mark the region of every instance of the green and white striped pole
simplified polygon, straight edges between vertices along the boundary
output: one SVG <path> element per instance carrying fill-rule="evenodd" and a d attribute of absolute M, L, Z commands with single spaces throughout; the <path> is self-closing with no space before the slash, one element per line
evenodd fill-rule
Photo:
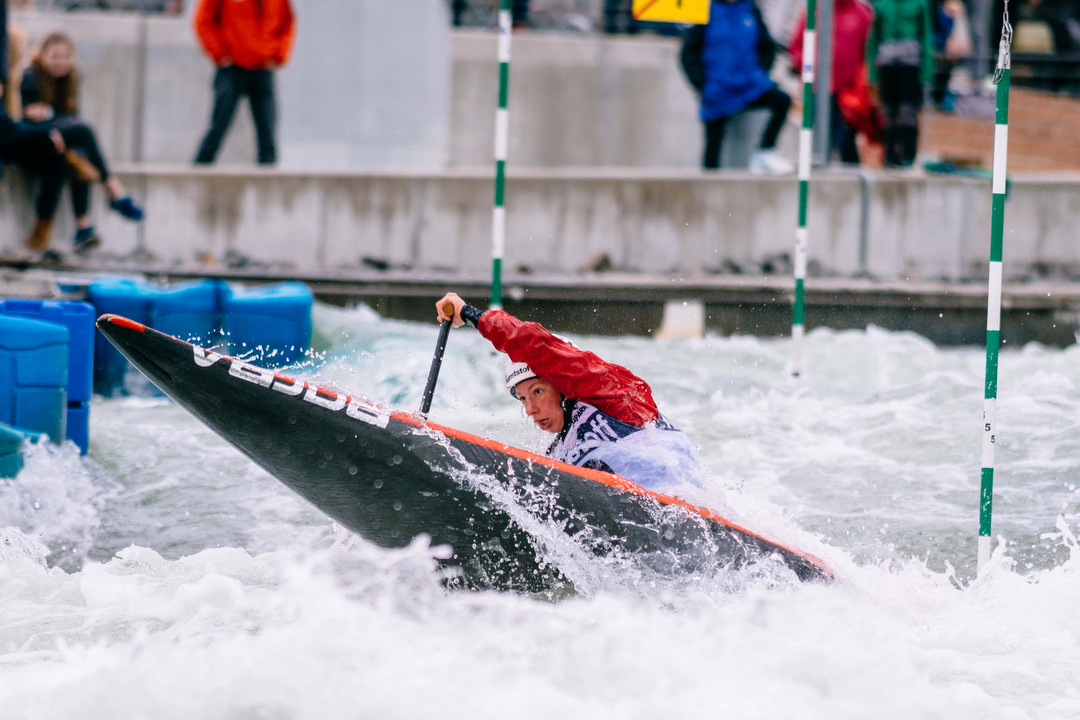
<path fill-rule="evenodd" d="M 803 91 L 803 118 L 799 138 L 798 178 L 799 182 L 799 206 L 794 259 L 794 292 L 792 334 L 792 357 L 791 374 L 796 377 L 801 373 L 803 339 L 804 335 L 804 284 L 807 265 L 808 243 L 807 216 L 813 145 L 814 101 L 814 88 L 816 53 L 816 0 L 807 0 L 806 24 L 803 37 L 803 56 L 802 69 Z"/>
<path fill-rule="evenodd" d="M 498 106 L 496 111 L 494 156 L 496 170 L 492 233 L 492 253 L 493 263 L 491 293 L 489 308 L 502 309 L 502 263 L 505 246 L 506 225 L 505 200 L 505 171 L 509 132 L 508 98 L 512 24 L 511 9 L 511 0 L 500 0 L 498 47 L 499 71 L 499 89 Z"/>
<path fill-rule="evenodd" d="M 996 85 L 996 117 L 994 151 L 992 216 L 989 274 L 985 384 L 984 397 L 980 513 L 977 567 L 980 571 L 991 556 L 991 525 L 994 470 L 995 424 L 1000 336 L 1004 210 L 1006 186 L 1010 76 L 1010 48 L 1012 33 L 1008 15 L 1008 0 L 1006 0 L 1004 19 L 997 66 L 994 80 Z"/>

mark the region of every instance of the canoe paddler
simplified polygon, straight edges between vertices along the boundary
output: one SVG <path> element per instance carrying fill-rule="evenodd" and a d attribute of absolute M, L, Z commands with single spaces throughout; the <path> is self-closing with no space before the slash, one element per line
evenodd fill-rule
<path fill-rule="evenodd" d="M 685 434 L 660 414 L 649 385 L 622 366 L 607 362 L 591 352 L 582 350 L 534 322 L 524 322 L 500 310 L 481 311 L 451 292 L 436 303 L 438 321 L 451 320 L 453 327 L 472 325 L 499 351 L 507 354 L 505 380 L 512 396 L 523 404 L 525 412 L 540 430 L 556 435 L 545 453 L 553 459 L 618 475 L 649 489 L 687 483 L 698 484 L 704 475 L 694 447 Z M 442 310 L 445 303 L 453 304 L 453 318 Z"/>

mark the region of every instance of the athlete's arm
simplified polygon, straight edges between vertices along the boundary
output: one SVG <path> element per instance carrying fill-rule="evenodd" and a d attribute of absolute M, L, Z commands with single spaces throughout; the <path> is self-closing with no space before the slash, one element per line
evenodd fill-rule
<path fill-rule="evenodd" d="M 641 427 L 657 419 L 658 413 L 649 385 L 622 366 L 607 362 L 591 352 L 579 349 L 551 333 L 537 323 L 522 321 L 502 311 L 489 311 L 479 314 L 476 325 L 481 334 L 490 341 L 497 350 L 507 353 L 514 362 L 526 362 L 538 376 L 551 382 L 564 396 L 586 402 L 619 420 Z"/>
<path fill-rule="evenodd" d="M 450 320 L 455 328 L 466 323 L 474 327 L 500 351 L 508 354 L 513 361 L 527 363 L 538 376 L 551 382 L 566 397 L 586 402 L 617 419 L 640 427 L 657 419 L 658 411 L 649 385 L 622 366 L 606 362 L 593 353 L 582 350 L 554 335 L 537 323 L 522 321 L 502 311 L 482 311 L 466 302 L 454 293 L 449 293 L 436 303 L 437 318 L 440 322 Z M 452 317 L 444 311 L 448 302 L 455 308 Z"/>

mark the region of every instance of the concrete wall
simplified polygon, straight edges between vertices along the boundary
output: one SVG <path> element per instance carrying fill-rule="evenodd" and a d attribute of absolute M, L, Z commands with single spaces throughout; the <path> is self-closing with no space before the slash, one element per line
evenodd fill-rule
<path fill-rule="evenodd" d="M 106 211 L 97 192 L 95 215 L 114 255 L 142 249 L 169 263 L 190 263 L 203 256 L 221 260 L 229 250 L 300 269 L 325 271 L 359 264 L 365 256 L 429 271 L 443 268 L 484 274 L 488 271 L 492 196 L 492 139 L 497 87 L 494 32 L 449 32 L 445 0 L 297 0 L 300 33 L 294 62 L 281 73 L 281 169 L 263 172 L 245 168 L 255 154 L 250 119 L 242 109 L 217 171 L 186 168 L 206 124 L 212 68 L 196 46 L 188 20 L 109 14 L 16 14 L 33 38 L 60 27 L 76 36 L 84 70 L 83 107 L 135 195 L 147 203 L 148 221 L 135 226 Z M 708 176 L 696 171 L 702 142 L 693 94 L 677 68 L 678 41 L 668 38 L 575 36 L 516 33 L 511 74 L 507 268 L 572 272 L 599 252 L 607 252 L 617 270 L 681 274 L 778 268 L 793 245 L 797 195 L 793 178 L 759 178 L 736 172 Z M 810 214 L 812 271 L 845 276 L 863 274 L 884 279 L 961 279 L 985 276 L 990 230 L 990 183 L 959 177 L 815 173 Z M 1080 277 L 1080 250 L 1070 229 L 1080 220 L 1078 177 L 1013 177 L 1006 214 L 1005 270 L 1012 278 L 1038 272 Z M 32 220 L 31 193 L 19 172 L 9 171 L 0 185 L 0 249 L 12 250 L 22 241 Z M 62 247 L 71 240 L 70 215 L 65 200 L 55 237 Z M 755 138 L 754 118 L 747 118 L 744 137 Z M 734 127 L 725 151 L 737 152 Z M 122 165 L 139 156 L 155 163 Z M 789 129 L 783 142 L 794 143 L 796 133 Z M 572 165 L 579 169 L 543 169 L 552 165 Z"/>
<path fill-rule="evenodd" d="M 687 168 L 699 166 L 703 145 L 703 130 L 698 118 L 698 99 L 679 66 L 680 39 L 650 35 L 616 36 L 516 33 L 513 37 L 509 100 L 510 126 L 508 164 L 520 166 Z M 453 35 L 453 85 L 451 165 L 469 167 L 492 164 L 494 119 L 498 92 L 495 34 L 481 31 L 456 31 Z M 764 112 L 753 112 L 733 118 L 726 132 L 722 166 L 747 167 L 751 142 L 755 147 L 764 128 Z M 793 125 L 781 138 L 781 150 L 794 157 L 798 129 Z"/>
<path fill-rule="evenodd" d="M 281 167 L 323 169 L 486 167 L 493 165 L 494 118 L 498 92 L 495 31 L 450 31 L 446 0 L 297 0 L 298 38 L 292 62 L 277 75 L 280 115 L 279 154 Z M 679 39 L 647 35 L 630 37 L 527 33 L 514 33 L 509 104 L 511 121 L 509 163 L 516 166 L 697 167 L 703 143 L 696 98 L 678 66 Z M 15 21 L 26 28 L 32 41 L 61 28 L 75 37 L 83 72 L 82 113 L 98 130 L 107 151 L 116 161 L 181 162 L 190 160 L 209 120 L 213 68 L 198 46 L 189 20 L 117 13 L 15 13 Z M 764 122 L 759 112 L 736 118 L 729 126 L 722 165 L 745 168 L 751 144 L 759 138 Z M 219 159 L 224 164 L 254 161 L 253 129 L 246 103 L 241 107 Z M 793 124 L 781 138 L 781 149 L 793 158 L 798 129 Z"/>
<path fill-rule="evenodd" d="M 279 156 L 282 167 L 334 169 L 380 166 L 442 167 L 447 163 L 450 107 L 450 45 L 449 14 L 445 0 L 293 0 L 297 16 L 297 37 L 292 61 L 276 76 L 279 111 Z M 69 32 L 77 43 L 82 74 L 82 114 L 94 125 L 109 156 L 116 161 L 189 162 L 209 121 L 213 67 L 199 48 L 189 20 L 118 13 L 13 13 L 12 21 L 24 27 L 33 43 L 54 29 Z M 223 164 L 254 162 L 254 134 L 247 103 L 242 104 L 219 159 Z"/>
<path fill-rule="evenodd" d="M 454 271 L 482 277 L 489 273 L 492 177 L 485 171 L 447 171 L 428 173 L 324 173 L 133 166 L 121 168 L 120 176 L 146 204 L 147 221 L 134 225 L 105 210 L 98 192 L 94 212 L 106 241 L 103 256 L 144 252 L 169 266 L 223 261 L 231 251 L 257 262 L 321 274 L 361 266 L 365 256 L 422 273 Z M 691 278 L 714 272 L 789 273 L 787 259 L 793 247 L 797 197 L 795 180 L 728 172 L 707 175 L 697 171 L 657 173 L 591 170 L 511 172 L 508 183 L 507 271 L 574 273 L 599 253 L 607 253 L 614 270 Z M 814 178 L 809 215 L 811 274 L 888 280 L 959 280 L 985 278 L 989 262 L 990 182 L 963 178 L 821 173 Z M 1041 275 L 1080 278 L 1080 248 L 1071 229 L 1080 215 L 1080 178 L 1013 178 L 1006 207 L 1005 272 L 1010 280 Z M 0 253 L 14 250 L 25 236 L 32 218 L 29 188 L 17 172 L 0 185 L 0 217 Z M 56 235 L 57 248 L 70 248 L 70 213 L 62 212 Z"/>

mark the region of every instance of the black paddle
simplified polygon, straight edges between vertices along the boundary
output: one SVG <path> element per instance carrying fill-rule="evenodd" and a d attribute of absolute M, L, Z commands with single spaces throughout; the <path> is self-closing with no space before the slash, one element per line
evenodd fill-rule
<path fill-rule="evenodd" d="M 425 419 L 430 409 L 448 337 L 455 311 L 454 304 L 448 301 L 442 307 L 443 313 L 451 318 L 442 322 L 426 386 L 422 398 L 420 413 Z"/>

